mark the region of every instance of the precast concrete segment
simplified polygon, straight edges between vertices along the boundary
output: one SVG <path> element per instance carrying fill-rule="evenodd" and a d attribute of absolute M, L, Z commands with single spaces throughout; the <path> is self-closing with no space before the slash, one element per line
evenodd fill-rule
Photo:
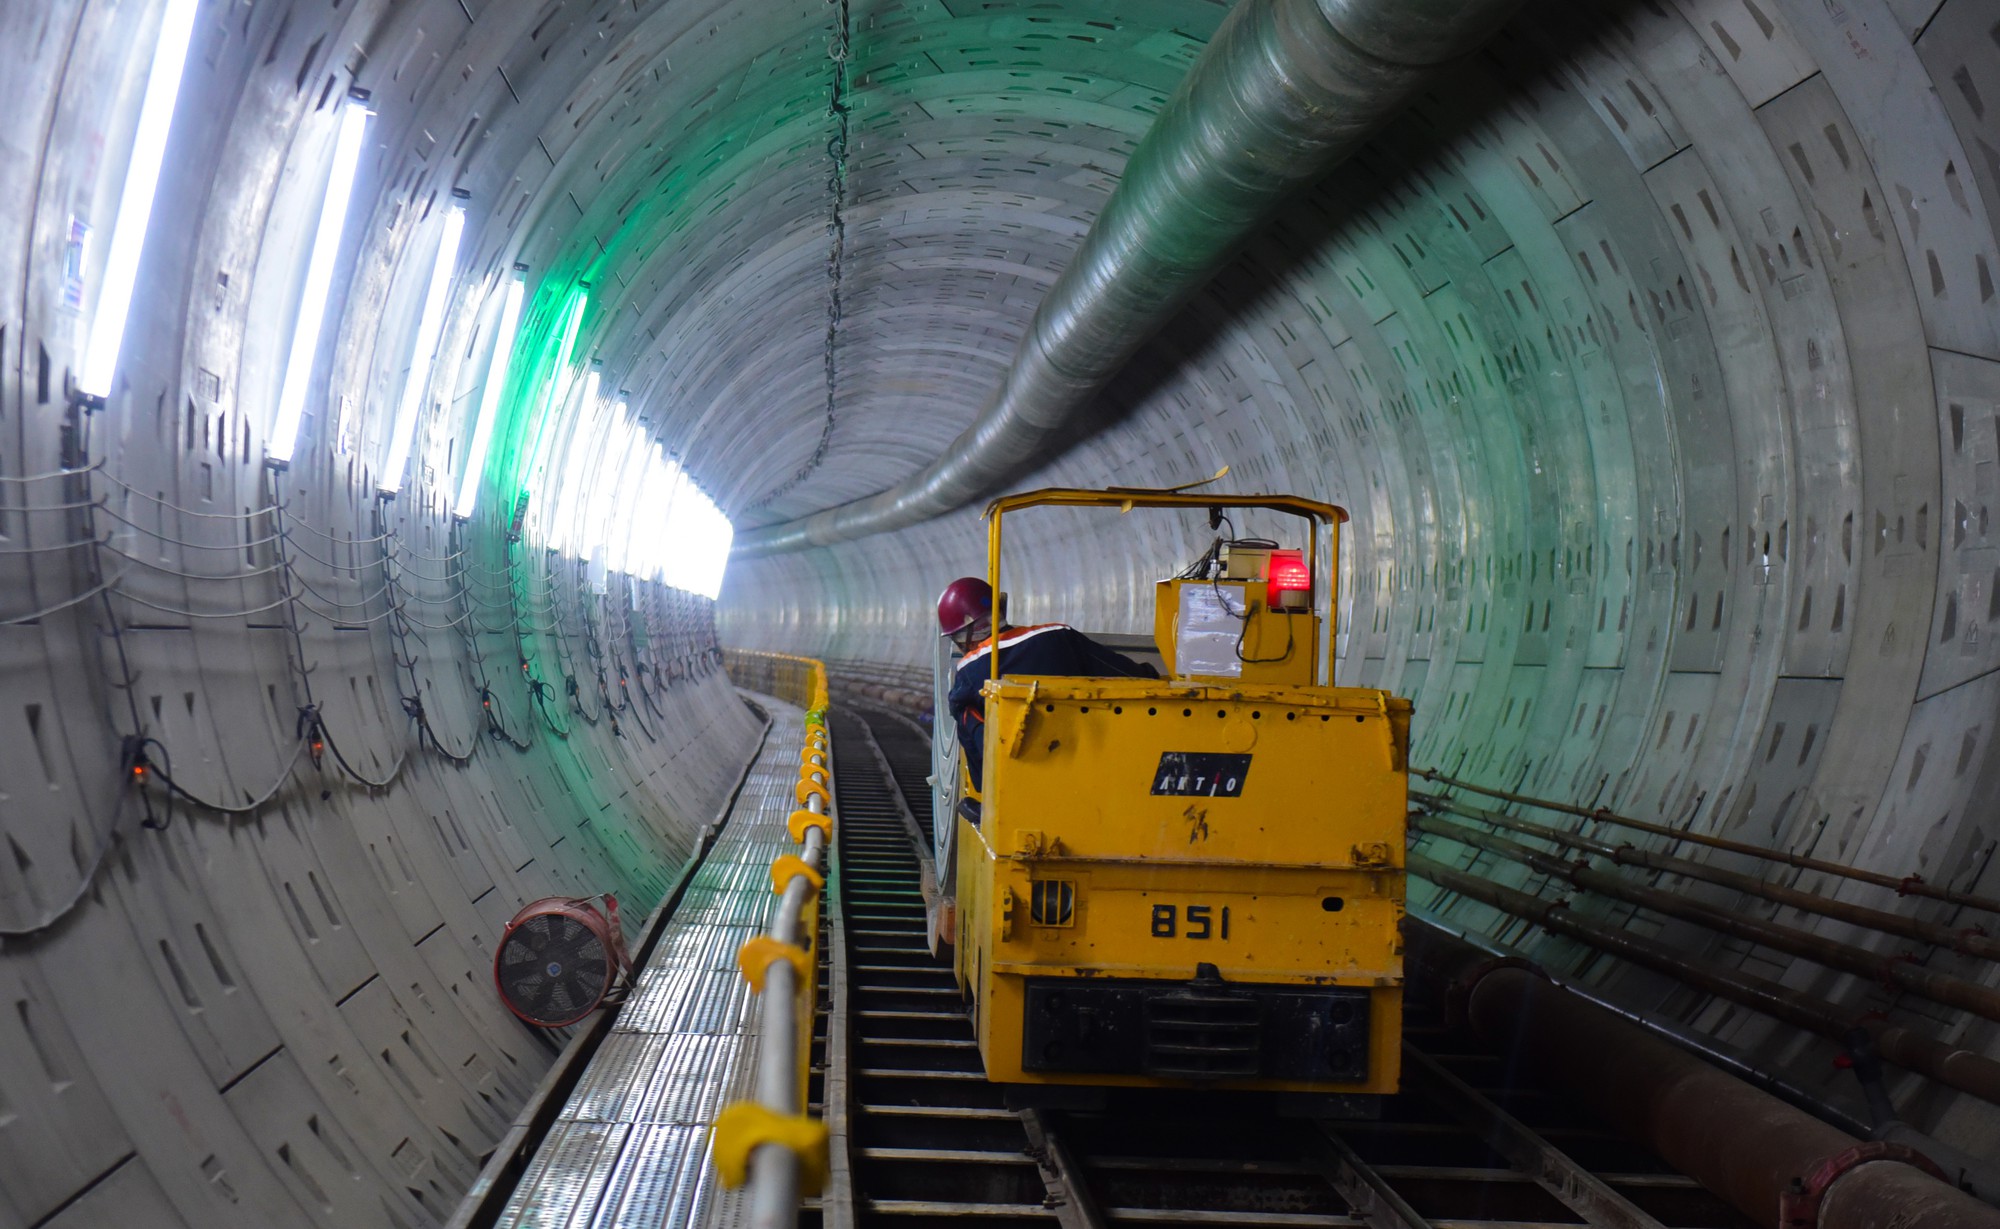
<path fill-rule="evenodd" d="M 638 673 L 703 625 L 703 607 L 595 593 L 580 568 L 525 568 L 509 596 L 500 511 L 468 525 L 462 554 L 435 496 L 455 479 L 492 343 L 491 279 L 519 258 L 540 278 L 592 267 L 592 352 L 708 489 L 746 503 L 795 471 L 821 435 L 826 48 L 821 0 L 373 0 L 201 5 L 117 384 L 94 414 L 68 412 L 64 373 L 79 366 L 157 2 L 1 4 L 0 133 L 0 339 L 0 928 L 64 919 L 0 957 L 0 1222 L 412 1225 L 437 1219 L 546 1060 L 483 988 L 492 937 L 522 900 L 617 886 L 627 903 L 667 877 L 734 778 L 745 725 L 725 684 Z M 1119 420 L 1023 485 L 1177 484 L 1230 464 L 1237 489 L 1297 490 L 1350 508 L 1341 675 L 1413 696 L 1418 760 L 1477 781 L 1990 895 L 2000 654 L 1994 589 L 2000 277 L 2000 59 L 1989 0 L 1677 0 L 1673 3 L 1532 7 L 1246 245 L 1101 393 Z M 855 136 L 840 392 L 826 466 L 769 510 L 790 519 L 880 492 L 930 464 L 978 414 L 1141 138 L 1227 9 L 1204 0 L 930 4 L 855 0 Z M 277 771 L 295 756 L 296 696 L 278 599 L 263 446 L 331 115 L 351 85 L 377 110 L 320 366 L 323 385 L 284 488 L 307 665 L 337 744 L 374 780 L 411 749 L 411 698 L 436 738 L 386 791 Z M 925 605 L 982 557 L 977 516 L 963 511 L 908 530 L 734 567 L 723 612 L 734 642 L 929 668 Z M 1417 885 L 1418 900 L 1463 928 L 1509 935 L 1614 998 L 1657 1004 L 1825 1098 L 1853 1100 L 1834 1037 L 1752 1011 L 1506 918 L 1476 898 Z M 1152 585 L 1207 545 L 1196 520 L 1120 546 L 1075 516 L 1017 534 L 1016 608 L 1095 630 L 1147 627 Z M 1695 953 L 1828 1020 L 1881 1011 L 1885 1054 L 1991 1098 L 1994 1031 L 1842 978 L 1726 947 Z M 405 493 L 380 504 L 371 489 L 424 298 L 440 205 L 468 189 L 466 248 Z M 286 786 L 257 817 L 197 816 L 154 833 L 115 787 L 127 694 L 191 791 L 234 807 Z M 2000 1138 L 1984 1107 L 1899 1075 L 1890 1092 L 1920 1125 L 1989 1156 Z M 1792 886 L 1948 927 L 1968 924 L 1944 906 L 1804 874 Z M 536 749 L 515 753 L 483 721 L 474 660 L 483 660 L 502 727 Z M 1691 935 L 1643 919 L 1621 932 L 1671 954 Z M 1927 968 L 1991 979 L 1955 952 L 1917 947 Z M 1481 883 L 1534 887 L 1523 868 L 1484 860 Z M 385 595 L 374 549 L 392 544 L 401 580 Z M 1831 917 L 1806 924 L 1842 941 L 1874 943 Z"/>
<path fill-rule="evenodd" d="M 1711 906 L 1768 918 L 1773 908 L 1724 876 L 1758 873 L 1834 904 L 1784 923 L 1990 988 L 1980 916 L 1893 886 L 1911 873 L 1960 895 L 1998 896 L 1986 803 L 1997 776 L 1992 501 L 1980 476 L 1994 462 L 2000 362 L 1981 270 L 2000 271 L 1988 148 L 2000 148 L 2000 56 L 1985 3 L 1619 5 L 1599 35 L 1565 45 L 1575 6 L 1532 7 L 1244 249 L 1106 392 L 1126 416 L 1019 484 L 1170 485 L 1231 465 L 1230 487 L 1318 494 L 1348 506 L 1340 677 L 1413 697 L 1413 759 L 1483 785 L 1643 818 L 1664 831 L 1632 837 L 1634 858 L 1689 857 L 1718 873 L 1688 891 Z M 1686 990 L 1672 963 L 1612 959 L 1567 934 L 1527 928 L 1471 895 L 1417 883 L 1411 901 L 1468 929 L 1509 938 L 1622 1003 L 1674 1003 L 1683 1020 L 1852 1112 L 1859 1100 L 1834 1028 L 1803 1038 L 1799 1021 L 1869 1018 L 1921 1039 L 1904 1057 L 1942 1082 L 1897 1076 L 1897 1108 L 1975 1152 L 1994 1148 L 1990 1111 L 1948 1092 L 1992 1087 L 1967 1061 L 1994 1061 L 1996 1034 L 1978 1018 L 1889 993 L 1877 978 L 1829 975 L 1645 914 L 1617 933 L 1643 951 L 1698 960 L 1702 988 Z M 984 537 L 972 511 L 892 534 L 737 564 L 722 615 L 732 641 L 928 670 L 925 611 L 946 579 L 978 569 Z M 1010 586 L 1020 616 L 1127 634 L 1150 626 L 1152 585 L 1200 552 L 1208 536 L 1197 521 L 1132 538 L 1099 521 L 1056 517 L 1010 534 Z M 1862 868 L 1873 882 L 1850 882 L 1676 842 L 1680 831 Z M 1560 893 L 1523 866 L 1478 856 L 1464 873 L 1556 903 Z M 1724 995 L 1806 994 L 1773 1016 L 1715 1000 Z M 1913 924 L 1879 936 L 1853 924 L 1888 912 Z M 1563 825 L 1614 843 L 1626 838 L 1578 818 Z"/>
<path fill-rule="evenodd" d="M 709 1155 L 709 1127 L 722 1107 L 752 1094 L 760 1045 L 754 996 L 738 965 L 738 950 L 751 936 L 767 932 L 779 904 L 769 877 L 773 860 L 794 848 L 785 829 L 797 775 L 797 748 L 789 732 L 799 727 L 804 710 L 768 696 L 757 697 L 775 725 L 724 826 L 669 920 L 610 1033 L 586 1069 L 495 1224 L 506 1229 L 589 1229 L 643 1225 L 653 1229 L 737 1225 L 746 1210 L 741 1193 L 722 1190 Z"/>
<path fill-rule="evenodd" d="M 1057 440 L 1087 433 L 1102 420 L 1096 394 L 1288 197 L 1335 165 L 1401 108 L 1438 68 L 1476 48 L 1518 5 L 1519 0 L 1476 0 L 1472 3 L 1395 0 L 1243 0 L 1230 13 L 1126 165 L 1123 176 L 1084 241 L 1042 301 L 997 392 L 977 419 L 927 468 L 882 493 L 787 524 L 755 530 L 737 537 L 739 554 L 794 550 L 903 528 L 951 512 L 1047 459 Z"/>

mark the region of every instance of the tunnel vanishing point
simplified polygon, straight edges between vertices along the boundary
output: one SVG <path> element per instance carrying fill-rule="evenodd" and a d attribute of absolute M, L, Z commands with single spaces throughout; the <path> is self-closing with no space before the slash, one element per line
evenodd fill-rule
<path fill-rule="evenodd" d="M 1413 821 L 1410 912 L 1487 950 L 1511 952 L 1745 1077 L 1866 1122 L 1871 1092 L 1845 1068 L 1859 1031 L 1889 1064 L 1880 1090 L 1913 1137 L 1988 1163 L 2000 1152 L 2000 943 L 1993 939 L 2000 769 L 2000 7 L 1991 0 L 1405 0 L 0 0 L 0 351 L 0 1227 L 444 1225 L 547 1072 L 560 1044 L 507 1014 L 488 971 L 507 919 L 536 897 L 617 894 L 636 927 L 726 811 L 761 735 L 723 666 L 726 649 L 823 659 L 836 701 L 928 704 L 937 589 L 985 566 L 984 500 L 1013 488 L 1181 485 L 1230 467 L 1217 489 L 1295 493 L 1344 505 L 1336 678 L 1411 698 L 1413 790 L 1457 805 Z M 1104 632 L 1151 631 L 1154 589 L 1208 544 L 1200 517 L 1145 523 L 1062 509 L 1009 532 L 1007 586 L 1016 615 Z M 1528 846 L 1512 794 L 1572 808 L 1555 850 Z"/>

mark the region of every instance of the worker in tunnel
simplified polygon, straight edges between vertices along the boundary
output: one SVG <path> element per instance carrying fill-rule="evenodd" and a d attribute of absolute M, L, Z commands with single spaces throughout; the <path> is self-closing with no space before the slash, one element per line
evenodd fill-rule
<path fill-rule="evenodd" d="M 1006 622 L 1005 594 L 1001 595 L 997 611 L 993 589 L 984 579 L 963 576 L 947 585 L 936 604 L 941 637 L 949 639 L 960 655 L 948 696 L 948 705 L 973 789 L 981 789 L 984 724 L 983 684 L 998 674 L 1159 678 L 1154 666 L 1134 660 L 1108 648 L 1064 623 L 1048 623 L 1016 628 Z"/>

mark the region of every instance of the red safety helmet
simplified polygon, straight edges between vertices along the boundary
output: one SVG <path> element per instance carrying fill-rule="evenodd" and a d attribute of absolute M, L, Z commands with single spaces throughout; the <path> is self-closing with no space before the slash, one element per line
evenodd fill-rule
<path fill-rule="evenodd" d="M 953 636 L 964 631 L 980 618 L 990 616 L 993 608 L 993 592 L 985 580 L 975 577 L 962 577 L 950 583 L 943 591 L 937 603 L 937 613 L 941 636 Z"/>

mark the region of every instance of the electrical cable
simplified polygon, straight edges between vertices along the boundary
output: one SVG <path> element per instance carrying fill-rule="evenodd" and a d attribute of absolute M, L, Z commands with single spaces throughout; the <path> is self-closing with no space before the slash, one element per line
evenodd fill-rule
<path fill-rule="evenodd" d="M 419 619 L 403 610 L 402 615 L 411 625 L 431 630 L 446 630 L 463 625 L 471 616 L 467 614 L 462 614 L 457 618 L 441 623 L 435 623 Z M 445 604 L 441 602 L 432 604 Z"/>
<path fill-rule="evenodd" d="M 326 748 L 331 751 L 337 765 L 356 782 L 371 790 L 388 789 L 400 775 L 408 759 L 407 750 L 399 754 L 387 777 L 379 781 L 367 777 L 354 768 L 344 756 L 337 741 L 326 726 L 323 718 L 315 711 L 312 718 L 313 728 L 324 741 Z"/>
<path fill-rule="evenodd" d="M 0 549 L 0 557 L 13 556 L 21 556 L 52 553 L 89 546 L 102 546 L 107 540 L 92 538 L 45 546 Z"/>
<path fill-rule="evenodd" d="M 338 627 L 349 629 L 368 626 L 380 622 L 396 612 L 392 607 L 374 615 L 365 617 L 354 617 L 322 610 L 313 605 L 302 596 L 294 595 L 293 600 L 308 613 L 318 617 Z"/>
<path fill-rule="evenodd" d="M 265 612 L 285 606 L 294 599 L 288 596 L 283 596 L 265 605 L 236 611 L 218 612 L 201 612 L 172 607 L 139 597 L 122 589 L 116 589 L 116 596 L 160 612 L 180 617 L 190 618 L 213 619 L 241 618 Z"/>
<path fill-rule="evenodd" d="M 0 626 L 15 626 L 31 623 L 79 604 L 108 591 L 130 571 L 128 567 L 115 576 L 65 601 L 30 614 L 0 619 Z"/>
<path fill-rule="evenodd" d="M 491 601 L 471 595 L 468 591 L 461 591 L 461 597 L 472 607 L 476 607 L 483 610 L 509 610 L 509 603 L 498 601 Z"/>
<path fill-rule="evenodd" d="M 406 599 L 400 592 L 397 577 L 402 565 L 395 557 L 394 541 L 384 548 L 383 559 L 386 580 L 392 591 L 392 601 L 386 613 L 396 616 L 389 629 L 402 649 L 401 656 L 391 653 L 394 664 L 409 676 L 411 692 L 403 693 L 399 684 L 399 700 L 404 710 L 417 725 L 420 739 L 427 741 L 436 752 L 456 764 L 462 765 L 470 762 L 478 747 L 477 736 L 465 752 L 458 752 L 446 746 L 430 722 L 421 697 L 422 684 L 416 672 L 416 656 L 409 651 L 409 626 L 413 621 L 404 606 Z M 450 627 L 452 623 L 437 626 Z"/>
<path fill-rule="evenodd" d="M 240 805 L 223 804 L 202 798 L 182 786 L 174 779 L 170 750 L 156 738 L 144 736 L 138 740 L 140 746 L 158 747 L 165 762 L 164 768 L 152 763 L 149 757 L 142 757 L 137 764 L 147 770 L 149 775 L 157 776 L 171 793 L 192 805 L 223 814 L 238 815 L 254 814 L 279 794 L 289 782 L 300 757 L 306 753 L 307 747 L 303 738 L 295 743 L 292 756 L 272 786 L 253 801 Z"/>
<path fill-rule="evenodd" d="M 399 546 L 396 542 L 392 541 L 390 545 L 390 554 L 401 562 L 403 555 L 426 562 L 450 563 L 462 557 L 464 553 L 463 549 L 442 555 L 431 555 L 409 548 Z"/>
<path fill-rule="evenodd" d="M 548 705 L 549 684 L 533 672 L 533 664 L 523 642 L 527 638 L 517 604 L 515 553 L 511 539 L 503 548 L 503 558 L 508 578 L 508 600 L 510 620 L 514 631 L 516 650 L 524 683 L 528 689 L 531 702 L 553 734 L 566 741 L 570 737 L 571 729 L 568 724 L 557 722 Z"/>
<path fill-rule="evenodd" d="M 296 543 L 287 539 L 287 545 L 290 549 L 327 568 L 344 572 L 357 573 L 385 565 L 387 561 L 386 558 L 365 564 L 357 565 L 341 565 L 320 557 Z"/>
<path fill-rule="evenodd" d="M 434 750 L 454 762 L 462 765 L 470 762 L 476 753 L 478 742 L 476 734 L 471 748 L 460 754 L 445 746 L 430 722 L 419 697 L 405 695 L 402 699 L 405 710 L 418 724 L 421 736 L 429 741 Z M 414 666 L 410 670 L 414 680 Z"/>
<path fill-rule="evenodd" d="M 507 743 L 519 751 L 525 752 L 532 749 L 532 744 L 516 737 L 506 728 L 501 711 L 496 711 L 497 698 L 489 685 L 482 685 L 480 689 L 480 697 L 490 736 Z"/>
<path fill-rule="evenodd" d="M 293 529 L 302 530 L 335 545 L 351 544 L 356 545 L 373 544 L 383 542 L 393 537 L 393 532 L 387 532 L 367 537 L 343 538 L 304 522 L 300 522 L 291 529 L 282 529 L 281 533 L 290 533 Z M 274 505 L 275 510 L 283 505 Z"/>
<path fill-rule="evenodd" d="M 97 504 L 96 510 L 101 511 L 130 528 L 162 541 L 166 541 L 187 549 L 212 550 L 247 550 L 254 547 L 275 542 L 279 535 L 275 534 L 238 543 L 220 544 L 195 543 L 163 533 L 140 524 L 121 514 L 107 505 Z"/>
<path fill-rule="evenodd" d="M 462 583 L 458 591 L 468 626 L 461 629 L 461 638 L 477 676 L 482 710 L 489 735 L 523 752 L 530 750 L 533 745 L 513 736 L 494 709 L 495 696 L 478 646 L 477 633 L 471 628 L 480 626 L 473 617 L 469 591 Z M 459 531 L 455 523 L 452 531 L 455 538 Z M 492 634 L 505 634 L 506 629 L 502 629 Z"/>
<path fill-rule="evenodd" d="M 390 586 L 386 580 L 381 586 L 358 601 L 348 602 L 327 595 L 309 582 L 287 563 L 283 565 L 290 574 L 290 578 L 321 601 L 333 606 L 347 608 L 364 608 L 389 591 Z"/>
<path fill-rule="evenodd" d="M 401 751 L 387 778 L 378 781 L 356 770 L 342 753 L 323 716 L 311 686 L 310 671 L 306 668 L 304 644 L 296 613 L 300 606 L 338 625 L 363 626 L 388 618 L 394 611 L 393 601 L 380 615 L 369 619 L 343 620 L 318 611 L 305 602 L 303 595 L 292 592 L 291 584 L 296 579 L 302 587 L 334 606 L 357 609 L 391 589 L 386 572 L 383 587 L 359 603 L 344 603 L 324 595 L 298 575 L 285 551 L 287 546 L 296 547 L 282 513 L 283 503 L 276 504 L 281 583 L 287 603 L 286 618 L 294 652 L 287 655 L 297 672 L 306 703 L 300 707 L 297 735 L 311 747 L 315 767 L 321 767 L 320 747 L 332 751 L 337 766 L 353 780 L 370 789 L 386 789 L 399 777 L 407 759 L 407 750 Z M 367 539 L 351 539 L 356 542 L 382 542 L 389 534 Z M 341 540 L 320 534 L 337 545 Z M 313 532 L 312 526 L 301 526 Z"/>
<path fill-rule="evenodd" d="M 84 475 L 100 471 L 105 463 L 101 461 L 81 468 L 56 470 L 34 475 L 12 476 L 0 475 L 0 482 L 14 483 L 18 484 Z"/>
<path fill-rule="evenodd" d="M 399 590 L 403 595 L 405 602 L 413 602 L 426 606 L 452 606 L 458 604 L 450 598 L 429 597 L 414 593 L 399 586 Z"/>
<path fill-rule="evenodd" d="M 141 498 L 184 515 L 204 519 L 231 520 L 241 521 L 253 519 L 273 512 L 274 508 L 268 506 L 243 513 L 223 513 L 207 512 L 186 508 L 127 483 L 107 471 L 102 471 L 102 476 L 113 485 Z"/>
<path fill-rule="evenodd" d="M 454 572 L 443 576 L 429 574 L 410 566 L 399 558 L 393 556 L 389 557 L 395 562 L 398 569 L 420 580 L 435 584 L 451 584 L 458 581 L 462 576 L 462 572 Z"/>
<path fill-rule="evenodd" d="M 32 924 L 22 927 L 0 926 L 0 939 L 32 939 L 51 930 L 73 912 L 90 893 L 112 849 L 118 842 L 118 823 L 123 814 L 127 801 L 136 790 L 123 786 L 102 840 L 87 869 L 80 875 L 78 883 L 69 898 Z"/>
<path fill-rule="evenodd" d="M 187 580 L 210 581 L 227 581 L 238 582 L 269 574 L 277 570 L 280 565 L 271 565 L 251 570 L 217 575 L 189 572 L 173 568 L 122 551 L 105 540 L 101 544 L 106 551 L 139 566 Z"/>
<path fill-rule="evenodd" d="M 94 497 L 86 500 L 58 504 L 36 505 L 9 505 L 7 511 L 15 513 L 41 513 L 71 511 L 98 505 L 98 499 Z"/>

